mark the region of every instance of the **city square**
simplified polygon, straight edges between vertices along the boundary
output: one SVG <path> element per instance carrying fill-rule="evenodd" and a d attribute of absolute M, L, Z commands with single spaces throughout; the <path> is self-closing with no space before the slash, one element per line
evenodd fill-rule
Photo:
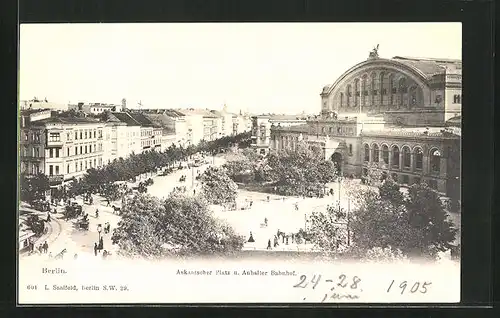
<path fill-rule="evenodd" d="M 135 95 L 117 90 L 106 98 L 97 85 L 87 97 L 73 90 L 70 103 L 50 98 L 23 98 L 20 102 L 20 228 L 19 248 L 22 261 L 33 259 L 124 259 L 128 257 L 148 257 L 227 254 L 250 255 L 255 252 L 277 258 L 281 252 L 306 257 L 318 253 L 344 257 L 360 257 L 380 253 L 381 257 L 434 256 L 438 253 L 456 257 L 460 249 L 461 182 L 462 62 L 458 52 L 440 57 L 448 49 L 421 51 L 430 57 L 412 57 L 405 47 L 386 43 L 357 47 L 355 54 L 344 55 L 327 71 L 319 58 L 309 59 L 308 76 L 283 76 L 289 69 L 275 72 L 279 78 L 266 84 L 260 73 L 271 74 L 264 61 L 242 71 L 255 77 L 243 76 L 240 84 L 232 71 L 240 62 L 235 55 L 211 55 L 214 63 L 197 60 L 202 77 L 169 77 L 170 86 L 178 88 L 161 97 L 155 94 L 166 88 L 154 80 L 155 88 Z M 203 89 L 210 82 L 217 94 L 193 92 L 191 88 Z M 218 64 L 227 76 L 212 80 L 219 73 L 207 66 Z M 260 87 L 245 100 L 240 92 L 248 87 Z M 276 65 L 283 67 L 278 61 L 289 57 L 283 52 L 273 56 Z M 157 62 L 164 75 L 173 76 L 164 62 Z M 225 93 L 230 94 L 232 102 L 225 102 Z M 232 89 L 216 84 L 226 82 Z M 188 62 L 185 69 L 196 68 Z M 169 94 L 178 96 L 169 102 Z M 280 89 L 268 89 L 280 84 Z"/>

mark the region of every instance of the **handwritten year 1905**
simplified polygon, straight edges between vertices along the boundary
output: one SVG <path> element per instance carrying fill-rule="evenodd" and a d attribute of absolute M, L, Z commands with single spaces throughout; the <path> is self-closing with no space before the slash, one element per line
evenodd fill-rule
<path fill-rule="evenodd" d="M 423 294 L 427 293 L 428 289 L 428 287 L 433 283 L 429 282 L 421 282 L 417 281 L 412 284 L 412 282 L 404 281 L 403 280 L 400 284 L 398 281 L 399 285 L 400 286 L 398 286 L 401 291 L 401 295 L 405 294 L 404 293 L 409 291 L 409 293 L 413 294 L 418 292 Z M 387 293 L 390 293 L 393 288 L 393 287 L 395 283 L 395 280 L 392 280 L 387 290 Z M 411 287 L 408 291 L 407 287 L 410 286 L 411 284 Z"/>
<path fill-rule="evenodd" d="M 323 281 L 332 284 L 331 291 L 332 291 L 337 287 L 344 288 L 357 289 L 361 280 L 358 276 L 354 276 L 351 278 L 344 274 L 342 274 L 336 279 L 327 279 Z M 306 288 L 310 285 L 314 290 L 321 281 L 323 275 L 314 275 L 309 281 L 306 275 L 301 275 L 299 279 L 300 279 L 299 283 L 292 286 L 295 288 Z"/>

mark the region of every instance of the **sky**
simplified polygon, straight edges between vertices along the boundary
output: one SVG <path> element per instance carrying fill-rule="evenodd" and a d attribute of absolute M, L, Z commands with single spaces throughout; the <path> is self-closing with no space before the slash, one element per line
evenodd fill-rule
<path fill-rule="evenodd" d="M 461 23 L 210 23 L 168 24 L 24 24 L 20 26 L 20 42 L 19 99 L 24 100 L 36 97 L 57 103 L 97 102 L 118 104 L 126 97 L 128 107 L 137 109 L 139 100 L 144 108 L 198 108 L 221 109 L 225 103 L 230 111 L 247 111 L 253 113 L 319 113 L 321 106 L 320 93 L 323 86 L 331 84 L 350 67 L 367 59 L 369 52 L 379 43 L 379 57 L 388 58 L 396 56 L 428 57 L 461 59 Z"/>

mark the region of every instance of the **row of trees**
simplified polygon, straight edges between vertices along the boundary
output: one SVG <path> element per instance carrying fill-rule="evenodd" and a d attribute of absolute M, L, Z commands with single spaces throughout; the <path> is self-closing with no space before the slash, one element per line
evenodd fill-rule
<path fill-rule="evenodd" d="M 371 251 L 378 250 L 385 253 L 389 251 L 395 255 L 412 256 L 435 257 L 438 252 L 452 249 L 457 230 L 453 226 L 441 201 L 439 193 L 424 183 L 412 185 L 404 195 L 400 190 L 400 186 L 389 177 L 378 188 L 359 188 L 351 192 L 354 208 L 348 213 L 343 209 L 331 207 L 324 212 L 317 212 L 312 214 L 309 221 L 311 225 L 310 230 L 317 246 L 327 252 L 334 253 L 345 247 L 352 255 L 365 257 Z M 348 232 L 351 246 L 346 246 Z"/>
<path fill-rule="evenodd" d="M 122 208 L 121 219 L 114 231 L 112 237 L 113 244 L 119 244 L 121 254 L 128 256 L 138 256 L 151 259 L 174 255 L 227 254 L 241 250 L 244 243 L 244 238 L 236 234 L 228 224 L 218 219 L 214 218 L 208 207 L 208 203 L 203 196 L 190 197 L 174 191 L 165 201 L 146 194 L 138 194 Z"/>
<path fill-rule="evenodd" d="M 29 175 L 22 173 L 20 176 L 20 197 L 21 201 L 27 202 L 31 203 L 36 200 L 45 200 L 45 192 L 50 189 L 49 181 L 48 177 L 44 174 L 40 173 L 36 175 Z"/>
<path fill-rule="evenodd" d="M 92 168 L 87 170 L 87 172 L 80 181 L 74 181 L 69 191 L 71 195 L 78 195 L 89 192 L 96 193 L 108 193 L 111 200 L 120 194 L 116 191 L 116 187 L 110 186 L 117 181 L 122 181 L 135 180 L 136 177 L 146 174 L 156 172 L 158 168 L 166 167 L 170 167 L 181 161 L 185 161 L 194 154 L 199 152 L 204 153 L 214 154 L 221 149 L 225 149 L 235 145 L 245 146 L 246 140 L 250 139 L 250 133 L 243 133 L 233 136 L 226 136 L 213 141 L 202 141 L 196 146 L 191 145 L 187 147 L 177 146 L 173 144 L 163 152 L 151 151 L 138 154 L 132 154 L 125 159 L 121 158 L 117 159 L 101 168 Z"/>
<path fill-rule="evenodd" d="M 321 149 L 315 147 L 310 148 L 304 143 L 300 143 L 295 150 L 283 150 L 269 154 L 265 158 L 251 151 L 246 151 L 224 164 L 229 176 L 236 182 L 249 183 L 256 181 L 265 183 L 270 187 L 276 189 L 276 193 L 283 195 L 294 196 L 313 196 L 322 195 L 326 184 L 334 181 L 337 177 L 337 171 L 333 162 L 329 160 L 325 160 L 323 155 Z"/>

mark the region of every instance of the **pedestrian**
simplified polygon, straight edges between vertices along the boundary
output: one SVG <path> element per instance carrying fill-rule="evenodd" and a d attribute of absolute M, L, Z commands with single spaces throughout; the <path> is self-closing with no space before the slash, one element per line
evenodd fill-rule
<path fill-rule="evenodd" d="M 49 247 L 47 241 L 45 241 L 43 245 L 43 249 L 45 254 L 47 253 Z"/>
<path fill-rule="evenodd" d="M 282 244 L 286 243 L 285 242 L 285 236 L 282 232 L 281 238 L 282 236 Z"/>
<path fill-rule="evenodd" d="M 99 218 L 99 211 L 100 210 L 96 209 L 95 216 L 97 218 Z"/>
<path fill-rule="evenodd" d="M 272 249 L 271 244 L 271 239 L 268 240 L 267 250 L 271 250 Z"/>
<path fill-rule="evenodd" d="M 253 200 L 251 200 L 250 203 L 250 208 L 251 208 L 253 204 Z"/>
<path fill-rule="evenodd" d="M 103 256 L 103 259 L 106 259 L 108 255 L 108 253 L 105 249 L 102 256 Z"/>
<path fill-rule="evenodd" d="M 94 243 L 94 255 L 97 256 L 97 243 Z"/>
<path fill-rule="evenodd" d="M 74 260 L 77 260 L 78 256 L 77 254 L 74 254 Z"/>
<path fill-rule="evenodd" d="M 287 234 L 286 239 L 286 245 L 290 244 L 289 243 L 289 237 Z"/>
<path fill-rule="evenodd" d="M 110 202 L 109 198 L 106 199 L 107 203 L 108 208 L 110 206 Z"/>
<path fill-rule="evenodd" d="M 250 232 L 250 236 L 248 242 L 251 242 L 252 243 L 256 241 L 254 240 L 252 232 Z"/>
<path fill-rule="evenodd" d="M 267 217 L 265 217 L 264 222 L 265 225 L 267 226 L 268 225 L 268 221 Z"/>
<path fill-rule="evenodd" d="M 52 253 L 50 252 L 48 256 L 50 258 L 52 258 Z"/>
<path fill-rule="evenodd" d="M 47 217 L 47 222 L 51 222 L 50 210 L 49 212 L 48 210 Z"/>
<path fill-rule="evenodd" d="M 101 235 L 99 243 L 99 250 L 103 250 L 103 238 Z"/>
<path fill-rule="evenodd" d="M 279 245 L 277 236 L 275 236 L 274 239 L 274 246 L 275 248 Z"/>
<path fill-rule="evenodd" d="M 41 244 L 39 244 L 38 249 L 39 253 L 42 254 L 43 252 L 43 245 Z"/>
<path fill-rule="evenodd" d="M 196 190 L 194 188 L 193 190 L 193 195 L 197 194 L 196 193 Z"/>
<path fill-rule="evenodd" d="M 291 239 L 292 245 L 294 243 L 295 239 L 295 235 L 293 232 L 291 235 Z"/>

